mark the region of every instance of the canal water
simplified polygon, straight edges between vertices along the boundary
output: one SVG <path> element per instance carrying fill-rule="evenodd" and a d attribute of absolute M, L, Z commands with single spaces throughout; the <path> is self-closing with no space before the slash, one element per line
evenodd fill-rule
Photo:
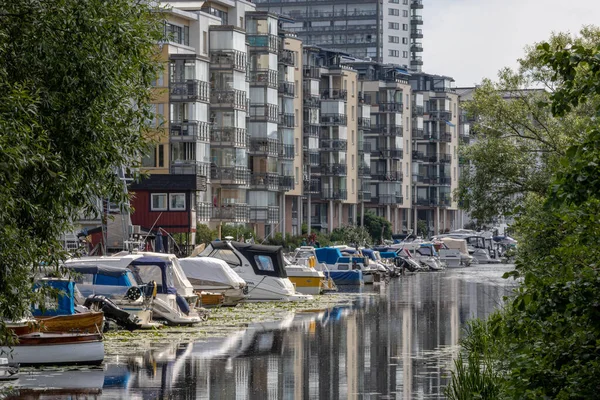
<path fill-rule="evenodd" d="M 256 324 L 226 338 L 209 339 L 194 343 L 173 343 L 167 347 L 123 359 L 111 359 L 101 368 L 85 370 L 34 371 L 24 374 L 15 384 L 21 388 L 19 395 L 35 398 L 228 399 L 444 399 L 443 392 L 465 321 L 473 317 L 483 318 L 499 307 L 515 286 L 514 281 L 502 279 L 502 275 L 513 267 L 504 265 L 482 266 L 435 273 L 423 273 L 402 277 L 380 286 L 367 286 L 354 292 L 351 304 L 313 312 L 296 313 L 277 322 Z"/>

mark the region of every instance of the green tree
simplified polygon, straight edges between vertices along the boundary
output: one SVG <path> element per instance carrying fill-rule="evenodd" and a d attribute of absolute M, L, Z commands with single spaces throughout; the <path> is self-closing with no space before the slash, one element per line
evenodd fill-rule
<path fill-rule="evenodd" d="M 353 245 L 362 247 L 370 245 L 372 242 L 372 238 L 370 234 L 364 227 L 360 226 L 344 226 L 333 230 L 330 236 L 330 240 L 335 243 L 342 244 Z"/>
<path fill-rule="evenodd" d="M 115 173 L 115 169 L 135 167 L 147 147 L 144 137 L 148 128 L 142 122 L 152 116 L 148 104 L 152 96 L 151 85 L 158 72 L 156 44 L 163 34 L 161 17 L 148 2 L 84 0 L 23 0 L 3 3 L 0 12 L 0 183 L 0 314 L 0 321 L 20 319 L 25 314 L 36 295 L 32 289 L 32 275 L 39 265 L 56 266 L 65 255 L 58 239 L 61 233 L 72 230 L 72 221 L 83 212 L 89 215 L 97 215 L 94 198 L 108 198 L 123 205 L 126 201 L 122 184 Z"/>
<path fill-rule="evenodd" d="M 382 239 L 391 239 L 392 231 L 392 226 L 390 222 L 383 217 L 377 215 L 372 212 L 368 211 L 364 213 L 364 227 L 370 235 L 373 243 L 377 244 L 381 243 Z"/>
<path fill-rule="evenodd" d="M 217 233 L 215 230 L 211 230 L 208 226 L 204 224 L 199 222 L 196 229 L 196 244 L 208 244 L 217 238 Z"/>
<path fill-rule="evenodd" d="M 424 220 L 418 220 L 417 223 L 417 235 L 422 237 L 424 238 L 428 238 L 429 232 L 428 225 L 427 227 L 427 222 Z"/>

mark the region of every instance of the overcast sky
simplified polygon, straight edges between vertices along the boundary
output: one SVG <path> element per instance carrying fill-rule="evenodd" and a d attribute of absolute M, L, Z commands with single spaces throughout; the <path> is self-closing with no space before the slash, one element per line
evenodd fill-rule
<path fill-rule="evenodd" d="M 499 69 L 506 66 L 515 67 L 517 59 L 523 55 L 525 46 L 547 39 L 553 31 L 577 33 L 583 25 L 600 25 L 600 0 L 424 0 L 423 52 L 424 72 L 446 75 L 454 78 L 457 86 L 472 86 L 480 82 L 484 77 L 495 79 Z"/>

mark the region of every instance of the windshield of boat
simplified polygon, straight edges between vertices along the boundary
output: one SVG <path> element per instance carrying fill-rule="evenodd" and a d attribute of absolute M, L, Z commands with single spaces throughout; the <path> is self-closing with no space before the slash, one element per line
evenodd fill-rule
<path fill-rule="evenodd" d="M 230 249 L 214 249 L 208 256 L 220 259 L 224 261 L 232 267 L 238 267 L 242 264 L 238 256 Z"/>
<path fill-rule="evenodd" d="M 163 278 L 162 277 L 162 269 L 157 265 L 134 265 L 133 268 L 133 273 L 136 279 L 137 284 L 140 285 L 146 284 L 151 281 L 155 281 L 157 285 L 157 289 L 159 293 L 162 293 Z M 166 280 L 167 278 L 166 287 L 168 288 L 174 286 L 173 281 L 173 273 L 172 268 L 168 267 L 166 273 Z"/>
<path fill-rule="evenodd" d="M 300 250 L 295 253 L 294 258 L 299 259 L 307 259 L 315 255 L 314 254 L 312 251 L 306 250 Z"/>

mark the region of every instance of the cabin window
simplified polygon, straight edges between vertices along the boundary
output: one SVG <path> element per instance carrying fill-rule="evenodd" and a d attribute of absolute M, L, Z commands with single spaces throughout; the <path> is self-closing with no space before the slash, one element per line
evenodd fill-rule
<path fill-rule="evenodd" d="M 151 194 L 151 210 L 154 211 L 166 211 L 167 209 L 167 194 L 165 193 L 155 193 Z"/>
<path fill-rule="evenodd" d="M 169 195 L 169 209 L 172 211 L 184 211 L 186 208 L 185 193 L 172 193 L 170 194 Z"/>
<path fill-rule="evenodd" d="M 73 278 L 76 284 L 93 284 L 94 282 L 94 274 L 89 274 L 77 273 L 73 275 Z"/>
<path fill-rule="evenodd" d="M 338 270 L 349 270 L 350 268 L 349 269 L 349 264 L 338 264 Z"/>
<path fill-rule="evenodd" d="M 272 260 L 269 256 L 261 255 L 256 255 L 258 256 L 254 256 L 255 261 L 260 271 L 275 271 L 275 269 Z"/>

